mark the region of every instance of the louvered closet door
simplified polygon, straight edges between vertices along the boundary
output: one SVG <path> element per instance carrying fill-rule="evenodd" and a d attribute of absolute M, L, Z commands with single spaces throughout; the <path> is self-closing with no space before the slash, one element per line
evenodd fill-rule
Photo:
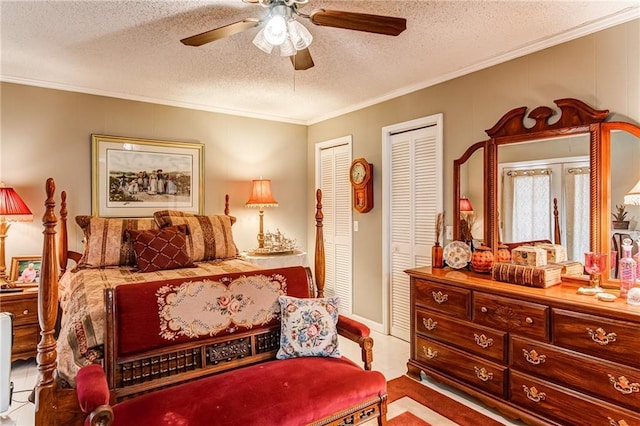
<path fill-rule="evenodd" d="M 324 218 L 323 222 L 324 226 L 323 230 L 325 239 L 326 272 L 325 291 L 326 296 L 338 296 L 340 300 L 339 313 L 347 315 L 352 313 L 352 263 L 351 206 L 351 188 L 349 178 L 349 171 L 351 159 L 350 145 L 340 145 L 321 150 L 320 156 L 321 166 L 321 176 L 320 180 L 323 197 L 322 201 Z"/>
<path fill-rule="evenodd" d="M 415 267 L 431 265 L 431 248 L 435 240 L 435 219 L 438 212 L 442 210 L 442 149 L 437 126 L 433 126 L 392 135 L 390 141 L 390 249 L 390 325 L 390 334 L 408 341 L 410 332 L 410 308 L 409 277 L 403 270 Z"/>

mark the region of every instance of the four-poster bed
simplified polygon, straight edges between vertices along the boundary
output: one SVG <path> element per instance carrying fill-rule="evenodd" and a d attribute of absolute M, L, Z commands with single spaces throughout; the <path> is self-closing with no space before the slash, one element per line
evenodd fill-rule
<path fill-rule="evenodd" d="M 66 192 L 61 192 L 60 221 L 55 215 L 55 184 L 53 179 L 49 178 L 46 183 L 45 213 L 43 217 L 44 237 L 41 276 L 39 287 L 38 306 L 38 316 L 41 333 L 41 339 L 38 345 L 37 364 L 39 377 L 35 392 L 35 411 L 36 425 L 68 425 L 80 423 L 86 415 L 80 411 L 75 389 L 68 384 L 73 382 L 73 378 L 62 375 L 66 380 L 61 380 L 60 367 L 78 362 L 78 358 L 61 360 L 57 349 L 65 346 L 63 341 L 59 346 L 56 326 L 59 310 L 59 300 L 78 295 L 70 287 L 59 288 L 59 284 L 73 287 L 66 277 L 75 273 L 67 267 L 68 261 L 81 262 L 82 254 L 68 250 L 67 225 Z M 323 241 L 321 191 L 317 189 L 315 218 L 316 224 L 315 261 L 315 296 L 324 297 L 325 264 Z M 260 268 L 233 258 L 230 269 L 213 269 L 209 264 L 200 275 L 255 270 Z M 102 288 L 111 287 L 130 281 L 135 282 L 143 279 L 132 279 L 132 272 L 120 274 L 127 279 L 106 278 Z M 180 274 L 175 271 L 187 271 L 189 276 L 197 276 L 198 271 L 191 268 L 182 270 L 152 272 L 153 280 L 164 279 L 163 274 Z M 367 336 L 368 352 L 363 347 L 363 357 L 370 367 L 372 342 Z M 63 326 L 59 333 L 66 339 L 72 341 L 79 338 L 73 333 L 78 330 L 66 331 Z M 105 276 L 106 269 L 85 269 L 77 272 Z M 89 323 L 88 330 L 95 326 L 90 315 L 86 315 L 76 322 L 84 324 Z M 72 367 L 64 373 L 72 376 L 76 372 Z M 79 335 L 89 334 L 81 326 Z M 224 214 L 228 216 L 228 195 Z M 59 222 L 58 241 L 56 241 L 56 227 Z M 63 306 L 69 306 L 65 300 L 60 300 Z M 88 287 L 86 282 L 82 282 L 79 287 Z M 215 266 L 225 265 L 224 260 Z M 89 357 L 89 362 L 97 359 Z M 102 336 L 100 332 L 94 336 Z M 97 339 L 99 344 L 104 341 Z M 90 300 L 95 304 L 95 298 Z"/>

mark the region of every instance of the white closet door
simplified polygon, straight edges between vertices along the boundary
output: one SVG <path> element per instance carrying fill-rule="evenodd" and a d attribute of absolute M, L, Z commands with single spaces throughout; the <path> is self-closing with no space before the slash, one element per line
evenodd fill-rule
<path fill-rule="evenodd" d="M 349 171 L 351 160 L 351 153 L 350 146 L 345 144 L 321 149 L 320 154 L 320 167 L 321 173 L 320 184 L 323 194 L 323 205 L 324 223 L 323 231 L 325 239 L 326 272 L 325 291 L 326 296 L 338 296 L 340 300 L 340 313 L 347 315 L 352 314 L 352 261 L 351 208 L 351 188 L 349 178 Z"/>
<path fill-rule="evenodd" d="M 409 277 L 404 271 L 409 268 L 431 265 L 431 248 L 435 240 L 435 219 L 438 212 L 442 211 L 442 143 L 438 126 L 431 126 L 392 135 L 390 139 L 390 210 L 389 222 L 390 236 L 390 287 L 389 328 L 392 335 L 408 341 L 410 337 L 410 304 Z"/>

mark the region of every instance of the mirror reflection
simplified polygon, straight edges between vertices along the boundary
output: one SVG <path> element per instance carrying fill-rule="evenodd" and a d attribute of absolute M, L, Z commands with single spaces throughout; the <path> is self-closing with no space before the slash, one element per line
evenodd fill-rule
<path fill-rule="evenodd" d="M 638 202 L 630 193 L 640 180 L 640 138 L 623 131 L 614 131 L 611 135 L 611 161 L 610 168 L 611 172 L 610 181 L 611 186 L 610 209 L 612 213 L 611 221 L 610 248 L 612 252 L 612 265 L 610 278 L 619 280 L 619 259 L 623 256 L 622 241 L 627 237 L 633 241 L 632 255 L 637 254 L 640 235 L 640 205 L 632 203 Z"/>
<path fill-rule="evenodd" d="M 567 250 L 567 259 L 584 262 L 584 253 L 589 251 L 590 195 L 589 134 L 549 139 L 513 144 L 503 145 L 498 148 L 498 220 L 499 240 L 504 243 L 537 242 L 546 242 L 564 245 Z"/>
<path fill-rule="evenodd" d="M 483 159 L 484 151 L 481 148 L 473 153 L 465 163 L 460 166 L 460 240 L 465 241 L 475 241 L 474 246 L 479 244 L 484 238 L 484 166 Z M 468 224 L 468 236 L 465 232 Z"/>

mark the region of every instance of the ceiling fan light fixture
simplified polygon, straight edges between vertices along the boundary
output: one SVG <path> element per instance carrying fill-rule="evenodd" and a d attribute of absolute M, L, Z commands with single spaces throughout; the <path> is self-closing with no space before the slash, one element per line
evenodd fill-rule
<path fill-rule="evenodd" d="M 291 41 L 289 37 L 287 37 L 287 38 L 283 44 L 279 46 L 280 48 L 280 55 L 283 56 L 292 56 L 296 55 L 297 51 L 295 46 L 294 45 Z"/>
<path fill-rule="evenodd" d="M 263 35 L 267 42 L 275 46 L 279 46 L 283 44 L 287 38 L 288 35 L 287 30 L 287 26 L 285 18 L 282 15 L 276 14 L 269 21 L 265 26 Z"/>
<path fill-rule="evenodd" d="M 261 29 L 256 35 L 252 42 L 256 47 L 268 54 L 269 54 L 273 51 L 274 45 L 268 42 L 264 36 L 264 29 Z"/>
<path fill-rule="evenodd" d="M 313 37 L 306 27 L 294 19 L 290 19 L 288 23 L 289 38 L 290 38 L 296 50 L 302 50 L 308 48 L 313 41 Z"/>

